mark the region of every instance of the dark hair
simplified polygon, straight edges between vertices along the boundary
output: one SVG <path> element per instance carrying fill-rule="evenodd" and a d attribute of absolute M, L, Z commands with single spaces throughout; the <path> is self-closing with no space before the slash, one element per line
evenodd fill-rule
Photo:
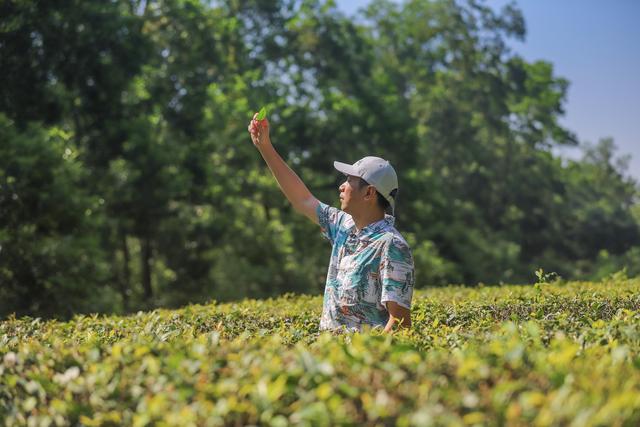
<path fill-rule="evenodd" d="M 377 201 L 378 206 L 386 213 L 390 207 L 390 204 L 388 200 L 384 198 L 380 192 L 376 191 Z M 371 185 L 367 181 L 360 177 L 356 177 L 358 178 L 358 189 Z M 395 197 L 397 190 L 392 190 L 392 197 L 396 198 Z"/>

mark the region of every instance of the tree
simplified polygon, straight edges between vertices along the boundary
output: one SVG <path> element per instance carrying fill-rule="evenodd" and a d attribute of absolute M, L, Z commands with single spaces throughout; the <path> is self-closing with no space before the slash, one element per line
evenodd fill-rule
<path fill-rule="evenodd" d="M 79 148 L 74 145 L 72 134 L 60 128 L 44 128 L 33 124 L 21 131 L 14 122 L 0 113 L 0 188 L 0 289 L 0 313 L 14 312 L 18 315 L 37 313 L 47 315 L 69 316 L 76 312 L 90 309 L 111 310 L 116 301 L 106 284 L 108 266 L 106 254 L 100 244 L 98 231 L 104 218 L 103 201 L 82 189 L 82 183 L 88 176 L 88 172 L 80 160 Z M 87 286 L 87 278 L 91 278 L 91 286 Z"/>
<path fill-rule="evenodd" d="M 638 190 L 614 156 L 613 142 L 602 142 L 579 161 L 565 162 L 553 154 L 556 146 L 577 144 L 575 136 L 559 124 L 569 82 L 555 74 L 552 64 L 542 61 L 529 63 L 508 49 L 505 40 L 525 37 L 524 17 L 513 5 L 496 12 L 481 1 L 375 0 L 354 21 L 340 13 L 333 2 L 325 0 L 220 2 L 188 0 L 89 2 L 65 0 L 53 2 L 4 2 L 0 7 L 0 65 L 7 76 L 0 90 L 0 113 L 3 129 L 0 166 L 3 193 L 0 231 L 1 253 L 13 248 L 2 261 L 5 304 L 0 311 L 51 315 L 79 310 L 126 310 L 251 296 L 264 297 L 285 292 L 322 292 L 329 250 L 313 225 L 293 212 L 250 142 L 245 129 L 253 111 L 268 106 L 274 144 L 321 201 L 335 202 L 341 176 L 332 169 L 332 160 L 353 161 L 373 153 L 391 160 L 401 181 L 396 223 L 413 246 L 419 285 L 534 280 L 532 272 L 540 267 L 570 277 L 597 274 L 634 258 L 640 243 L 635 210 Z M 98 300 L 87 297 L 95 289 Z"/>

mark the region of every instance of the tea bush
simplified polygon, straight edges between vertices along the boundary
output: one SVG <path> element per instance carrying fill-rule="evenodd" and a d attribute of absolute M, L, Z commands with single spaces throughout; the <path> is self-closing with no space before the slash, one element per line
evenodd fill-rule
<path fill-rule="evenodd" d="M 412 330 L 386 335 L 374 330 L 358 334 L 319 333 L 318 325 L 322 301 L 321 296 L 288 295 L 269 300 L 248 300 L 226 304 L 191 305 L 177 310 L 156 310 L 128 316 L 77 316 L 68 322 L 12 317 L 0 322 L 0 416 L 8 426 L 121 425 L 145 426 L 290 425 L 638 425 L 640 421 L 640 280 L 611 280 L 600 283 L 558 283 L 530 286 L 450 287 L 419 291 L 414 298 Z"/>

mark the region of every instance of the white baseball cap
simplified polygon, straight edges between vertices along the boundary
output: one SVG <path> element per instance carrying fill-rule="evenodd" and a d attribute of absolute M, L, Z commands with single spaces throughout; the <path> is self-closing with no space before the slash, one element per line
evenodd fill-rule
<path fill-rule="evenodd" d="M 374 186 L 379 193 L 388 201 L 392 209 L 392 215 L 395 209 L 395 199 L 398 189 L 398 182 L 397 175 L 394 169 L 388 161 L 378 157 L 368 156 L 359 160 L 352 165 L 335 161 L 334 164 L 335 169 L 347 175 L 360 177 L 370 184 Z"/>

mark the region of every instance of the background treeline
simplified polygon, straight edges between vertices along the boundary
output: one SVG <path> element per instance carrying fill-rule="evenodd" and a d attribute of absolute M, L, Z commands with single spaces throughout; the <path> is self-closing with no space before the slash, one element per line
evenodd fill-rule
<path fill-rule="evenodd" d="M 506 40 L 525 37 L 523 15 L 513 5 L 496 12 L 480 1 L 375 1 L 353 22 L 327 0 L 159 1 L 3 0 L 0 4 L 0 205 L 0 316 L 8 313 L 64 316 L 83 311 L 121 312 L 160 305 L 173 306 L 188 302 L 274 295 L 287 291 L 315 293 L 323 289 L 329 248 L 314 225 L 291 210 L 249 139 L 246 128 L 253 111 L 268 106 L 274 144 L 319 199 L 335 204 L 340 176 L 332 169 L 332 160 L 352 161 L 371 153 L 390 159 L 399 173 L 401 185 L 397 224 L 413 246 L 420 287 L 459 283 L 532 282 L 539 267 L 567 278 L 599 278 L 628 266 L 627 275 L 640 273 L 639 191 L 609 138 L 585 148 L 581 161 L 560 160 L 556 148 L 578 144 L 574 135 L 559 124 L 568 85 L 546 61 L 530 63 L 507 49 Z"/>

